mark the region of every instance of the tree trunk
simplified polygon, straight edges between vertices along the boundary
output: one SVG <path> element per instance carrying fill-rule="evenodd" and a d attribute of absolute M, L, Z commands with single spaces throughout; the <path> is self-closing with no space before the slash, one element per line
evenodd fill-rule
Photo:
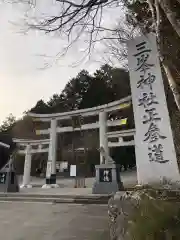
<path fill-rule="evenodd" d="M 171 24 L 173 28 L 177 33 L 180 38 L 180 23 L 178 19 L 177 18 L 176 13 L 172 8 L 170 2 L 170 0 L 158 0 L 158 1 L 160 5 L 167 17 L 167 18 Z"/>
<path fill-rule="evenodd" d="M 169 85 L 174 97 L 175 102 L 179 111 L 180 111 L 180 94 L 178 88 L 178 86 L 174 80 L 174 79 L 168 66 L 164 63 L 163 62 L 163 67 L 166 74 Z"/>
<path fill-rule="evenodd" d="M 180 128 L 180 112 L 175 101 L 175 99 L 172 91 L 170 87 L 169 81 L 165 72 L 164 68 L 163 67 L 162 71 L 164 82 L 165 94 L 166 92 L 166 97 L 168 108 L 170 119 L 173 136 L 176 153 L 177 158 L 179 166 L 180 164 Z"/>
<path fill-rule="evenodd" d="M 169 3 L 169 0 L 163 0 L 165 1 L 159 0 L 155 0 L 154 6 L 156 11 L 156 13 L 155 15 L 154 12 L 153 7 L 151 1 L 149 0 L 148 2 L 152 13 L 153 20 L 155 24 L 155 29 L 157 37 L 157 41 L 159 54 L 164 70 L 166 74 L 169 85 L 171 90 L 173 94 L 174 99 L 178 109 L 180 112 L 180 92 L 176 83 L 169 67 L 166 63 L 161 53 L 160 44 L 161 39 L 160 38 L 160 14 L 158 2 L 163 9 L 167 17 L 168 12 L 170 11 L 169 8 L 171 7 Z M 180 25 L 178 22 L 179 26 L 179 35 L 180 33 Z M 166 11 L 164 10 L 169 9 Z M 155 16 L 156 15 L 156 18 Z"/>
<path fill-rule="evenodd" d="M 172 129 L 174 142 L 176 153 L 178 164 L 180 167 L 180 133 L 179 135 L 180 131 L 180 112 L 179 110 L 175 110 L 170 117 L 171 121 L 171 125 Z"/>

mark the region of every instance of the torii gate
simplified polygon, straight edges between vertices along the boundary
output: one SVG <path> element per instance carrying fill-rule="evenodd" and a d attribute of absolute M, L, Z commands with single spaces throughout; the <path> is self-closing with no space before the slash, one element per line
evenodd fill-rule
<path fill-rule="evenodd" d="M 32 186 L 30 182 L 31 182 L 30 176 L 31 170 L 31 168 L 32 154 L 39 153 L 49 152 L 49 146 L 47 148 L 46 145 L 50 145 L 49 144 L 49 139 L 34 140 L 20 139 L 13 139 L 14 142 L 20 147 L 22 146 L 26 148 L 23 150 L 18 150 L 17 153 L 25 155 L 24 170 L 23 178 L 23 182 L 20 188 L 31 188 Z M 38 146 L 38 148 L 37 149 L 33 149 L 33 146 Z M 43 148 L 44 146 L 46 147 L 44 148 Z"/>
<path fill-rule="evenodd" d="M 29 139 L 15 139 L 14 137 L 13 141 L 17 144 L 18 147 L 22 147 L 23 145 L 24 149 L 23 150 L 19 149 L 17 152 L 18 154 L 25 155 L 25 157 L 23 178 L 22 186 L 21 184 L 20 188 L 32 188 L 31 182 L 31 178 L 30 174 L 31 172 L 31 168 L 32 154 L 49 152 L 49 144 L 50 140 L 48 139 L 35 140 Z M 108 147 L 110 148 L 124 146 L 129 146 L 134 145 L 134 140 L 126 141 L 122 137 L 130 136 L 134 137 L 135 132 L 134 128 L 130 130 L 126 130 L 113 132 L 109 132 L 107 133 L 108 143 Z M 118 142 L 111 141 L 111 138 L 118 138 Z M 48 169 L 46 172 L 46 179 L 48 176 Z M 34 149 L 33 150 L 33 146 L 38 146 L 38 148 Z"/>
<path fill-rule="evenodd" d="M 28 113 L 28 115 L 34 118 L 34 121 L 50 122 L 51 125 L 49 129 L 37 131 L 37 134 L 50 135 L 49 150 L 47 168 L 46 176 L 49 175 L 48 168 L 50 172 L 50 177 L 46 179 L 46 183 L 44 187 L 59 187 L 56 183 L 56 153 L 57 137 L 57 133 L 69 132 L 86 130 L 91 129 L 95 129 L 99 128 L 99 136 L 100 142 L 99 147 L 103 147 L 106 153 L 109 155 L 108 139 L 107 132 L 107 127 L 118 126 L 120 125 L 120 120 L 112 120 L 114 121 L 107 120 L 107 113 L 118 111 L 127 107 L 131 106 L 131 96 L 126 97 L 126 98 L 106 104 L 99 106 L 91 108 L 77 110 L 69 112 L 58 113 L 52 114 L 42 114 Z M 97 122 L 82 124 L 79 126 L 58 126 L 57 122 L 63 120 L 71 120 L 78 117 L 85 118 L 91 116 L 96 116 L 99 115 L 99 121 Z M 100 163 L 103 163 L 103 157 L 100 152 Z M 122 142 L 122 138 L 118 138 L 121 140 Z M 118 144 L 121 145 L 120 141 Z M 110 144 L 113 146 L 113 143 Z"/>

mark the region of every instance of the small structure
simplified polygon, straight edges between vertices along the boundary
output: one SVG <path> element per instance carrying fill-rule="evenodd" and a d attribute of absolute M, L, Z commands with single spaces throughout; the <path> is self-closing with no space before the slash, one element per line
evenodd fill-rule
<path fill-rule="evenodd" d="M 103 164 L 99 165 L 96 165 L 96 177 L 95 182 L 93 186 L 92 193 L 95 194 L 110 194 L 118 192 L 116 191 L 124 190 L 123 183 L 121 182 L 120 175 L 120 168 L 115 164 Z"/>
<path fill-rule="evenodd" d="M 9 161 L 0 171 L 0 192 L 19 192 L 19 186 L 17 178 L 13 164 L 13 158 L 11 157 Z"/>
<path fill-rule="evenodd" d="M 16 146 L 16 145 L 10 137 L 6 135 L 1 134 L 0 137 L 0 168 L 1 166 L 0 173 L 0 192 L 17 192 L 19 191 L 19 187 L 15 171 L 13 164 L 13 151 L 15 150 Z"/>

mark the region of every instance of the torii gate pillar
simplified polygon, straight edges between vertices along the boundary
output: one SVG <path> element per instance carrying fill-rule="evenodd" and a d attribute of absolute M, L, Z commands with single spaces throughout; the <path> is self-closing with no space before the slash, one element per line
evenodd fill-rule
<path fill-rule="evenodd" d="M 100 144 L 100 148 L 103 147 L 106 153 L 109 155 L 108 141 L 107 134 L 107 113 L 103 111 L 99 113 L 99 136 Z M 103 156 L 100 151 L 100 164 L 106 163 L 105 162 L 105 160 Z"/>
<path fill-rule="evenodd" d="M 56 130 L 57 124 L 57 120 L 55 119 L 51 119 L 50 137 L 49 147 L 48 158 L 46 173 L 46 184 L 41 187 L 44 188 L 56 188 L 60 186 L 56 184 L 56 156 L 57 138 L 57 134 Z"/>
<path fill-rule="evenodd" d="M 26 147 L 26 152 L 25 156 L 24 169 L 23 182 L 21 186 L 19 187 L 22 188 L 32 188 L 32 185 L 30 184 L 31 176 L 30 178 L 31 168 L 32 155 L 31 152 L 31 146 L 29 143 Z"/>
<path fill-rule="evenodd" d="M 99 113 L 99 130 L 100 150 L 100 165 L 95 165 L 96 171 L 96 175 L 95 182 L 92 189 L 92 193 L 95 194 L 111 194 L 116 192 L 121 189 L 123 189 L 123 185 L 120 178 L 120 171 L 119 167 L 115 164 L 114 163 L 113 159 L 110 157 L 109 152 L 108 144 L 107 129 L 107 112 L 103 111 Z"/>

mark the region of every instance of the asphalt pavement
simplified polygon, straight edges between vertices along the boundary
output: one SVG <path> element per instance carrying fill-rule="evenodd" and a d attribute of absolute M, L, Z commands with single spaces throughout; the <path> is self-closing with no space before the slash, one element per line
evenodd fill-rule
<path fill-rule="evenodd" d="M 36 203 L 21 203 L 23 202 L 4 203 L 0 202 L 0 239 L 13 240 L 109 240 L 107 206 L 103 205 L 92 205 L 58 204 Z"/>
<path fill-rule="evenodd" d="M 125 187 L 133 186 L 137 184 L 137 172 L 134 170 L 127 170 L 129 171 L 122 172 L 120 173 L 121 179 Z M 57 178 L 57 183 L 59 184 L 60 188 L 73 188 L 74 186 L 74 179 L 72 178 Z M 43 178 L 31 177 L 31 184 L 36 187 L 40 187 L 45 184 L 45 179 Z M 86 178 L 86 187 L 88 188 L 92 188 L 93 184 L 95 180 L 95 178 Z M 21 184 L 22 180 L 22 176 L 19 177 L 19 181 Z"/>

